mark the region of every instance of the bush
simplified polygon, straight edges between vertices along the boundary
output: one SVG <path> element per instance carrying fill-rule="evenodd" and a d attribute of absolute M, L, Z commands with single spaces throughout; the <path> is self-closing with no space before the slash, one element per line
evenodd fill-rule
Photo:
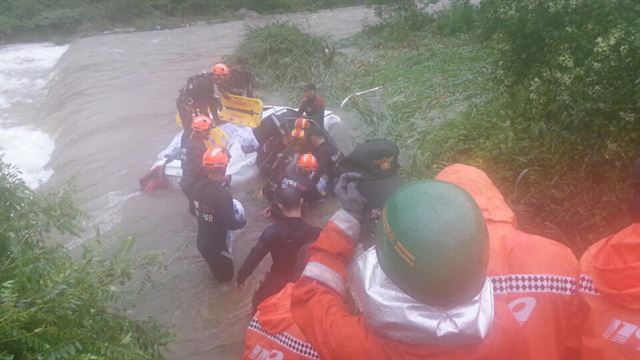
<path fill-rule="evenodd" d="M 375 15 L 381 20 L 378 24 L 369 26 L 366 30 L 369 34 L 380 37 L 386 41 L 395 42 L 403 42 L 414 37 L 416 33 L 422 30 L 432 22 L 432 18 L 426 13 L 424 7 L 431 1 L 423 2 L 419 2 L 412 0 L 369 0 L 368 4 L 373 7 Z"/>
<path fill-rule="evenodd" d="M 151 359 L 160 358 L 159 348 L 167 342 L 166 333 L 152 322 L 131 320 L 123 315 L 126 308 L 126 297 L 122 287 L 130 278 L 134 266 L 129 257 L 133 243 L 132 239 L 122 242 L 121 248 L 112 256 L 106 257 L 100 252 L 86 247 L 80 260 L 75 262 L 64 248 L 45 246 L 44 240 L 54 232 L 75 233 L 78 229 L 76 222 L 81 214 L 72 203 L 72 188 L 45 194 L 34 193 L 18 178 L 16 170 L 0 161 L 0 359 Z"/>
<path fill-rule="evenodd" d="M 468 33 L 480 27 L 480 21 L 477 9 L 469 0 L 452 0 L 449 8 L 434 15 L 435 19 L 435 29 L 441 34 L 446 35 L 450 35 L 462 33 Z"/>
<path fill-rule="evenodd" d="M 283 89 L 301 85 L 306 82 L 319 82 L 328 74 L 328 70 L 333 66 L 335 58 L 335 51 L 323 38 L 307 34 L 292 24 L 286 23 L 275 23 L 259 28 L 255 28 L 248 31 L 233 56 L 236 59 L 242 58 L 247 59 L 254 73 L 259 74 L 259 80 L 268 87 L 275 89 Z"/>
<path fill-rule="evenodd" d="M 426 171 L 419 163 L 433 164 L 463 159 L 482 166 L 496 179 L 509 199 L 519 212 L 526 228 L 563 241 L 579 251 L 594 241 L 620 228 L 629 220 L 622 215 L 628 190 L 626 186 L 631 162 L 637 153 L 640 142 L 640 58 L 631 54 L 640 54 L 640 4 L 630 1 L 613 1 L 609 2 L 564 0 L 556 1 L 515 0 L 511 1 L 482 1 L 485 29 L 492 38 L 490 43 L 495 55 L 495 95 L 483 106 L 472 109 L 462 118 L 429 131 L 421 147 L 422 157 L 415 162 L 418 173 Z"/>

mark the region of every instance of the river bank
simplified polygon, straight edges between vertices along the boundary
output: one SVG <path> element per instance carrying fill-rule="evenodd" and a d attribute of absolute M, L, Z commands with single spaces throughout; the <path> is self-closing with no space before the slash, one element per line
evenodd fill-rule
<path fill-rule="evenodd" d="M 163 30 L 205 24 L 212 24 L 261 16 L 328 9 L 358 5 L 362 5 L 362 1 L 354 0 L 289 0 L 273 2 L 245 0 L 229 1 L 214 0 L 204 1 L 184 1 L 168 0 L 162 1 L 146 0 L 136 1 L 108 0 L 100 2 L 65 0 L 55 2 L 8 0 L 0 3 L 0 45 L 14 43 L 37 42 L 52 42 L 56 44 L 64 44 L 80 38 L 102 34 L 123 33 L 138 31 Z"/>

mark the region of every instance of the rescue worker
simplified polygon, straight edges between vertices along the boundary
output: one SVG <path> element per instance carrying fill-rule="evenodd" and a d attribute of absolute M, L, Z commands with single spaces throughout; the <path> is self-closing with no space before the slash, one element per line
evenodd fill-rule
<path fill-rule="evenodd" d="M 277 191 L 289 187 L 297 188 L 302 194 L 303 198 L 307 204 L 312 204 L 319 200 L 323 196 L 313 181 L 313 177 L 318 168 L 317 159 L 310 153 L 299 155 L 296 162 L 291 165 L 295 166 L 288 166 L 283 170 L 281 174 L 276 176 L 274 180 L 269 182 L 263 191 L 265 198 L 272 200 Z"/>
<path fill-rule="evenodd" d="M 517 337 L 517 352 L 513 358 L 522 359 L 569 359 L 577 357 L 580 346 L 580 331 L 585 315 L 585 304 L 576 291 L 579 277 L 579 263 L 569 248 L 562 244 L 543 237 L 523 232 L 517 228 L 515 215 L 489 177 L 481 169 L 461 164 L 453 164 L 445 168 L 437 175 L 436 179 L 454 184 L 466 190 L 474 199 L 482 211 L 489 233 L 490 252 L 487 272 L 493 284 L 494 298 L 507 302 L 520 326 Z"/>
<path fill-rule="evenodd" d="M 253 98 L 254 97 L 253 88 L 253 75 L 249 67 L 247 60 L 243 58 L 239 58 L 237 61 L 237 64 L 230 69 L 229 92 L 235 95 L 242 96 Z"/>
<path fill-rule="evenodd" d="M 324 129 L 317 126 L 312 126 L 308 132 L 308 137 L 312 150 L 312 152 L 316 158 L 318 163 L 318 170 L 313 180 L 317 184 L 325 184 L 327 193 L 331 193 L 333 191 L 334 177 L 334 172 L 336 165 L 342 158 L 342 154 L 339 150 L 329 138 L 329 136 Z"/>
<path fill-rule="evenodd" d="M 324 101 L 321 97 L 316 94 L 316 86 L 312 83 L 307 83 L 303 88 L 303 99 L 299 107 L 297 112 L 298 116 L 304 115 L 308 118 L 314 120 L 320 127 L 324 129 L 324 108 L 325 106 Z"/>
<path fill-rule="evenodd" d="M 281 187 L 283 188 L 292 186 L 297 188 L 302 192 L 305 202 L 311 205 L 327 195 L 326 189 L 313 182 L 314 176 L 318 169 L 318 162 L 314 155 L 310 153 L 298 155 L 295 167 L 291 167 L 284 175 L 281 182 Z"/>
<path fill-rule="evenodd" d="M 181 140 L 181 147 L 185 147 L 191 135 L 192 128 L 191 125 L 193 118 L 199 115 L 210 115 L 217 121 L 217 110 L 218 106 L 214 94 L 213 84 L 210 76 L 205 73 L 200 73 L 189 78 L 186 85 L 180 90 L 179 95 L 176 101 L 176 105 L 178 114 L 178 122 L 183 126 L 183 134 Z"/>
<path fill-rule="evenodd" d="M 365 217 L 362 225 L 361 240 L 366 249 L 375 243 L 375 227 L 379 219 L 385 200 L 405 182 L 398 173 L 399 167 L 399 149 L 397 145 L 388 139 L 378 139 L 371 139 L 357 145 L 352 152 L 345 156 L 338 165 L 337 173 L 356 172 L 362 175 L 359 190 L 367 200 Z"/>
<path fill-rule="evenodd" d="M 308 153 L 312 151 L 312 146 L 309 139 L 309 130 L 294 128 L 291 132 L 290 136 L 288 140 L 288 146 L 292 148 L 296 154 Z"/>
<path fill-rule="evenodd" d="M 580 262 L 582 271 L 579 290 L 587 302 L 590 311 L 582 333 L 581 359 L 640 359 L 640 158 L 635 162 L 632 183 L 633 188 L 628 210 L 632 223 L 620 231 L 592 245 L 583 255 Z"/>
<path fill-rule="evenodd" d="M 254 313 L 258 305 L 265 299 L 279 292 L 286 283 L 294 281 L 298 276 L 294 271 L 296 255 L 302 246 L 315 240 L 321 230 L 306 223 L 302 217 L 302 209 L 303 201 L 302 194 L 297 188 L 287 187 L 277 192 L 276 203 L 282 215 L 271 225 L 263 231 L 255 246 L 251 250 L 237 274 L 236 283 L 238 287 L 243 287 L 245 281 L 267 254 L 271 253 L 272 263 L 270 271 L 266 273 L 264 280 L 254 294 L 252 301 L 252 309 Z"/>
<path fill-rule="evenodd" d="M 191 194 L 194 185 L 204 176 L 202 170 L 202 158 L 207 149 L 206 143 L 208 139 L 208 135 L 212 122 L 208 115 L 197 115 L 191 123 L 192 133 L 186 145 L 181 152 L 181 161 L 182 175 L 180 183 L 180 187 L 185 195 L 189 200 L 189 212 L 195 216 L 195 209 Z"/>
<path fill-rule="evenodd" d="M 242 358 L 251 360 L 258 359 L 303 360 L 318 359 L 318 353 L 306 339 L 292 318 L 290 307 L 291 294 L 293 287 L 293 283 L 288 283 L 280 292 L 268 298 L 258 305 L 257 310 L 250 323 L 245 335 L 245 350 Z M 306 265 L 306 253 L 310 244 L 306 243 L 298 253 L 295 268 L 296 280 Z"/>
<path fill-rule="evenodd" d="M 227 65 L 223 63 L 215 63 L 211 69 L 211 78 L 215 86 L 218 90 L 221 96 L 226 96 L 229 94 L 233 94 L 233 89 L 231 88 L 231 84 L 230 80 L 231 76 L 231 71 Z"/>
<path fill-rule="evenodd" d="M 312 204 L 322 199 L 327 194 L 313 182 L 313 176 L 317 168 L 317 162 L 314 156 L 310 153 L 301 155 L 293 165 L 286 168 L 281 175 L 274 180 L 269 182 L 262 190 L 264 196 L 267 200 L 272 201 L 263 212 L 263 216 L 267 218 L 277 218 L 282 216 L 280 209 L 274 201 L 275 196 L 280 190 L 288 188 L 294 188 L 301 192 L 305 204 Z"/>
<path fill-rule="evenodd" d="M 352 264 L 350 290 L 361 311 L 361 316 L 349 313 L 343 297 L 346 285 L 347 271 L 352 259 L 365 211 L 366 199 L 357 191 L 362 177 L 356 173 L 344 173 L 337 185 L 335 194 L 342 206 L 332 217 L 308 252 L 309 262 L 293 289 L 291 297 L 291 311 L 296 324 L 322 359 L 511 359 L 514 350 L 511 336 L 518 326 L 505 303 L 494 300 L 492 283 L 486 277 L 488 254 L 488 235 L 480 210 L 470 196 L 457 186 L 439 181 L 422 181 L 402 186 L 386 201 L 376 233 L 376 243 Z"/>
<path fill-rule="evenodd" d="M 216 281 L 221 282 L 231 282 L 234 274 L 231 254 L 230 231 L 243 228 L 246 224 L 246 220 L 242 217 L 238 218 L 235 213 L 233 198 L 224 185 L 226 169 L 229 161 L 229 156 L 225 149 L 216 147 L 206 151 L 202 158 L 202 166 L 205 177 L 195 184 L 192 193 L 198 222 L 197 243 L 198 250 L 209 266 Z"/>

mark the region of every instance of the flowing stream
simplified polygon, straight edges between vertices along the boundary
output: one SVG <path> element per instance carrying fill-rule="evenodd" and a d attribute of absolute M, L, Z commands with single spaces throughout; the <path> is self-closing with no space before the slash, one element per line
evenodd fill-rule
<path fill-rule="evenodd" d="M 149 168 L 156 156 L 179 130 L 174 121 L 175 101 L 178 91 L 189 76 L 207 68 L 222 56 L 232 53 L 248 27 L 271 21 L 293 21 L 304 30 L 334 38 L 350 36 L 375 19 L 371 11 L 361 7 L 265 17 L 207 25 L 203 24 L 179 29 L 94 36 L 78 40 L 67 46 L 47 44 L 25 44 L 0 47 L 0 130 L 0 145 L 7 161 L 14 163 L 23 171 L 23 177 L 31 187 L 62 185 L 73 177 L 77 187 L 77 200 L 89 216 L 86 222 L 87 233 L 65 244 L 73 251 L 99 230 L 106 245 L 130 235 L 137 237 L 136 253 L 157 252 L 162 254 L 162 266 L 147 270 L 146 276 L 137 275 L 140 288 L 130 317 L 150 316 L 169 326 L 176 336 L 165 355 L 172 359 L 216 359 L 239 358 L 249 317 L 251 296 L 269 265 L 265 260 L 240 291 L 229 285 L 216 285 L 195 246 L 196 221 L 188 215 L 186 201 L 179 189 L 169 189 L 144 195 L 139 192 L 137 181 Z M 257 198 L 258 180 L 253 178 L 232 186 L 233 195 L 244 203 L 249 224 L 245 229 L 237 232 L 233 256 L 237 269 L 268 222 L 260 216 L 265 203 Z M 347 152 L 358 136 L 349 114 L 339 112 L 345 122 L 340 125 L 338 141 Z M 329 200 L 312 211 L 312 222 L 321 225 L 335 204 Z M 279 96 L 262 92 L 266 102 L 276 103 Z"/>

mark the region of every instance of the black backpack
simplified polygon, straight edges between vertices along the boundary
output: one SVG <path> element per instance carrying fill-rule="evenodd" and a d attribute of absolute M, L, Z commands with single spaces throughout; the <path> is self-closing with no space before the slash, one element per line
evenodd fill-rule
<path fill-rule="evenodd" d="M 213 84 L 209 74 L 207 73 L 200 73 L 190 77 L 187 81 L 187 83 L 183 89 L 184 94 L 187 99 L 191 99 L 196 102 L 201 102 L 209 100 L 213 97 Z"/>

